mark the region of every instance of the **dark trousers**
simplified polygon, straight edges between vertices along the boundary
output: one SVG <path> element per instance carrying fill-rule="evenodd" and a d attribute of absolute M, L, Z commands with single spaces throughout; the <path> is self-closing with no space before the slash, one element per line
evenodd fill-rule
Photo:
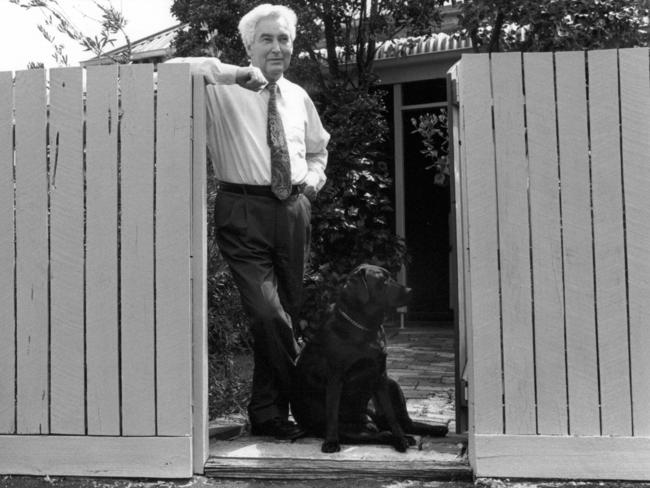
<path fill-rule="evenodd" d="M 220 192 L 216 197 L 215 208 L 215 220 L 217 243 L 224 258 L 229 265 L 246 311 L 250 315 L 254 347 L 254 366 L 252 391 L 248 411 L 251 423 L 258 424 L 276 417 L 286 418 L 288 414 L 288 391 L 291 373 L 298 351 L 293 329 L 301 301 L 304 266 L 309 252 L 311 207 L 309 200 L 304 195 L 293 195 L 283 202 L 271 197 Z"/>

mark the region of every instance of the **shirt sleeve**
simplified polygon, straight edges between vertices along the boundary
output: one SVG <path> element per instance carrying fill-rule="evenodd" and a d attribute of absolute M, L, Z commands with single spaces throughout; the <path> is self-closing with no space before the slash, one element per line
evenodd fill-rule
<path fill-rule="evenodd" d="M 324 186 L 326 179 L 325 169 L 327 165 L 327 160 L 328 156 L 327 145 L 330 139 L 330 134 L 325 130 L 315 107 L 311 99 L 307 95 L 306 100 L 306 111 L 307 115 L 305 136 L 306 152 L 306 159 L 308 167 L 308 173 L 305 179 L 306 183 L 315 187 L 318 192 Z"/>
<path fill-rule="evenodd" d="M 186 63 L 190 64 L 190 70 L 192 74 L 202 74 L 207 84 L 219 84 L 230 85 L 236 83 L 236 75 L 238 66 L 221 62 L 218 58 L 206 57 L 179 57 L 164 61 L 167 63 Z"/>

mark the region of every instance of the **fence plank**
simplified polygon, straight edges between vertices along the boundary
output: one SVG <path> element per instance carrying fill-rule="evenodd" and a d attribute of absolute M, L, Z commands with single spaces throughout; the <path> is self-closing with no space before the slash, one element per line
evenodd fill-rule
<path fill-rule="evenodd" d="M 87 400 L 88 435 L 120 435 L 120 415 L 118 319 L 117 198 L 118 72 L 117 65 L 88 67 L 87 74 L 86 126 L 86 283 Z"/>
<path fill-rule="evenodd" d="M 551 53 L 525 53 L 524 58 L 524 74 L 530 184 L 530 214 L 534 301 L 536 386 L 537 396 L 537 426 L 539 434 L 567 434 L 568 429 L 564 327 L 563 280 L 557 145 L 553 60 Z"/>
<path fill-rule="evenodd" d="M 479 55 L 463 55 L 461 77 L 459 83 L 462 105 L 462 116 L 465 125 L 463 139 L 463 145 L 467 154 L 472 156 L 472 163 L 466 165 L 468 218 L 469 269 L 471 276 L 469 295 L 471 300 L 472 334 L 470 345 L 472 365 L 472 376 L 470 380 L 470 397 L 474 403 L 472 408 L 474 429 L 478 433 L 503 433 L 503 425 L 499 293 L 498 268 L 496 191 L 494 149 L 491 122 L 491 96 L 489 83 L 490 75 L 489 58 Z M 473 80 L 485 80 L 479 84 Z"/>
<path fill-rule="evenodd" d="M 476 441 L 479 451 L 474 473 L 476 477 L 500 477 L 550 479 L 584 479 L 613 480 L 610 484 L 600 481 L 599 486 L 615 486 L 619 484 L 615 480 L 632 480 L 647 481 L 650 476 L 650 439 L 642 437 L 578 436 L 479 436 Z M 537 486 L 542 486 L 547 483 L 540 482 Z M 568 482 L 557 484 L 568 486 Z M 533 485 L 538 483 L 522 483 Z"/>
<path fill-rule="evenodd" d="M 561 52 L 556 54 L 556 74 L 559 145 L 565 274 L 566 337 L 569 402 L 570 433 L 578 435 L 598 435 L 600 431 L 598 378 L 596 356 L 596 337 L 594 303 L 592 236 L 590 198 L 585 73 L 584 52 Z"/>
<path fill-rule="evenodd" d="M 153 74 L 151 65 L 120 66 L 120 84 L 122 96 L 121 147 L 121 332 L 122 414 L 124 435 L 155 435 L 155 375 L 154 327 L 153 212 L 153 147 L 154 143 L 153 120 Z"/>
<path fill-rule="evenodd" d="M 650 151 L 650 102 L 648 48 L 642 49 L 625 49 L 619 51 L 621 104 L 622 150 L 624 177 L 628 272 L 632 385 L 634 434 L 638 436 L 650 436 L 650 412 L 647 407 L 650 403 L 650 357 L 647 352 L 647 346 L 650 342 L 650 329 L 647 324 L 650 313 L 650 261 L 647 256 L 650 245 L 650 210 L 647 199 L 650 182 L 650 167 L 647 162 Z"/>
<path fill-rule="evenodd" d="M 466 289 L 469 283 L 466 264 L 466 228 L 465 181 L 463 163 L 462 145 L 460 128 L 463 124 L 460 115 L 458 96 L 457 90 L 460 66 L 457 62 L 447 73 L 448 113 L 448 122 L 450 129 L 449 159 L 453 166 L 453 178 L 451 188 L 451 206 L 453 230 L 452 237 L 452 245 L 453 251 L 451 272 L 456 275 L 455 282 L 456 290 L 452 289 L 454 296 L 455 338 L 456 343 L 455 360 L 455 379 L 456 429 L 457 433 L 465 432 L 468 428 L 467 407 L 466 370 L 468 362 L 467 347 L 469 322 L 467 317 L 468 299 Z"/>
<path fill-rule="evenodd" d="M 589 103 L 594 239 L 599 366 L 601 399 L 602 435 L 630 436 L 632 432 L 627 316 L 622 184 L 620 149 L 620 132 L 615 130 L 618 125 L 618 82 L 617 53 L 614 49 L 588 52 L 589 84 Z"/>
<path fill-rule="evenodd" d="M 14 236 L 13 127 L 13 81 L 11 72 L 1 72 L 0 77 L 0 199 L 0 268 L 0 308 L 3 312 L 0 318 L 0 336 L 4 338 L 0 343 L 0 433 L 13 433 L 15 428 L 15 320 L 14 255 L 15 251 Z"/>
<path fill-rule="evenodd" d="M 209 444 L 208 425 L 209 421 L 208 402 L 208 378 L 207 319 L 207 189 L 206 124 L 206 88 L 201 75 L 194 74 L 192 78 L 193 97 L 192 104 L 193 115 L 192 150 L 192 332 L 193 336 L 192 347 L 192 366 L 193 372 L 192 385 L 193 391 L 192 430 L 193 468 L 195 473 L 203 474 L 206 460 L 209 454 Z"/>
<path fill-rule="evenodd" d="M 192 342 L 190 276 L 191 149 L 190 143 L 191 117 L 191 79 L 188 64 L 169 64 L 158 66 L 156 169 L 156 326 L 158 435 L 191 435 L 191 346 Z"/>
<path fill-rule="evenodd" d="M 50 190 L 51 208 L 50 212 L 51 324 L 51 432 L 65 434 L 85 434 L 84 307 L 84 217 L 82 68 L 50 69 Z"/>
<path fill-rule="evenodd" d="M 11 72 L 0 72 L 0 241 L 0 308 L 3 312 L 0 318 L 0 335 L 3 339 L 0 343 L 0 433 L 14 433 L 15 427 L 15 309 L 14 255 L 15 251 L 14 236 L 13 128 L 13 77 Z"/>
<path fill-rule="evenodd" d="M 47 121 L 45 83 L 45 72 L 41 70 L 16 71 L 15 91 L 16 191 L 17 298 L 17 433 L 34 434 L 49 432 L 48 409 L 49 390 L 48 385 L 48 349 L 49 341 L 48 318 L 48 246 L 47 214 L 48 210 L 47 187 L 46 130 Z"/>
<path fill-rule="evenodd" d="M 95 478 L 99 477 L 154 478 L 192 478 L 191 460 L 192 455 L 190 438 L 184 437 L 128 437 L 64 436 L 0 436 L 0 472 L 45 477 L 49 481 L 49 476 L 82 477 Z M 90 479 L 72 483 L 88 486 L 110 483 L 126 486 L 140 486 L 153 483 L 121 481 L 99 481 Z M 169 481 L 168 483 L 160 482 L 155 484 L 179 485 L 179 482 Z"/>
<path fill-rule="evenodd" d="M 536 432 L 535 417 L 535 380 L 533 358 L 532 317 L 527 183 L 528 175 L 525 143 L 521 57 L 520 53 L 502 53 L 491 56 L 497 183 L 498 217 L 503 347 L 504 396 L 505 404 L 505 432 L 515 434 L 530 434 Z"/>

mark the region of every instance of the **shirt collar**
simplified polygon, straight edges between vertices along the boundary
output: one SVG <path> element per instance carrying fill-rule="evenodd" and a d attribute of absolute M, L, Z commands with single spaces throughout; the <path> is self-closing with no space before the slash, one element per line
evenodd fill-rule
<path fill-rule="evenodd" d="M 289 82 L 284 76 L 282 76 L 275 82 L 278 88 L 278 93 L 282 93 L 283 89 Z M 268 83 L 264 86 L 263 90 L 266 89 L 269 83 Z"/>

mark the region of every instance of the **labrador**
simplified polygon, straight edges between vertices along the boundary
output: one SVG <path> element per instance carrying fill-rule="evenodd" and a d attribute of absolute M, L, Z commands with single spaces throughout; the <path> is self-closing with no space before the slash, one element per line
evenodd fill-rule
<path fill-rule="evenodd" d="M 407 304 L 411 290 L 394 281 L 386 269 L 373 265 L 363 264 L 350 273 L 326 322 L 314 332 L 301 351 L 294 370 L 291 398 L 291 410 L 296 421 L 307 432 L 324 438 L 321 450 L 327 453 L 340 451 L 340 442 L 392 444 L 400 453 L 416 442 L 412 435 L 444 436 L 447 432 L 447 425 L 432 425 L 412 421 L 408 414 L 403 393 L 397 382 L 386 376 L 386 342 L 383 324 L 388 311 Z"/>

